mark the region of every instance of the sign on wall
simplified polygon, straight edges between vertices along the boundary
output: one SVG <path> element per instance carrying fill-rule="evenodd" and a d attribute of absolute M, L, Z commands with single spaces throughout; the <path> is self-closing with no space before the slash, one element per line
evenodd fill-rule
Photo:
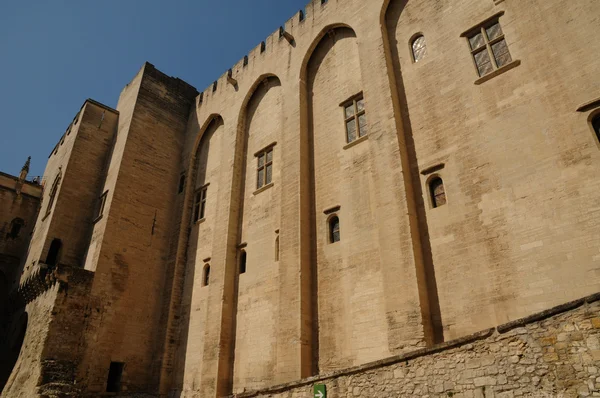
<path fill-rule="evenodd" d="M 322 384 L 318 384 L 314 385 L 314 398 L 326 398 L 327 394 L 326 393 L 326 386 Z"/>

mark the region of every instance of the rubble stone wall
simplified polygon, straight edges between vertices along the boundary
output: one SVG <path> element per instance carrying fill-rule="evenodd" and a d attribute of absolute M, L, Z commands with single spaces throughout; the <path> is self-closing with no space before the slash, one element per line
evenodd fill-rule
<path fill-rule="evenodd" d="M 313 396 L 313 385 L 325 384 L 328 398 L 349 397 L 420 397 L 487 398 L 532 397 L 577 397 L 600 396 L 600 301 L 600 294 L 563 305 L 535 315 L 436 346 L 354 368 L 279 386 L 257 392 L 247 392 L 236 397 L 300 398 Z"/>

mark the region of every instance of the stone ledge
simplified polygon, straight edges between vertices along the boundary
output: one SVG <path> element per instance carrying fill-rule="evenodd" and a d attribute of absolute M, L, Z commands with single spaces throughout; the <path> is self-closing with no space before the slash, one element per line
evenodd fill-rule
<path fill-rule="evenodd" d="M 562 304 L 541 312 L 533 314 L 529 316 L 512 321 L 502 325 L 497 326 L 497 330 L 501 334 L 505 333 L 516 328 L 524 326 L 528 324 L 540 321 L 551 317 L 577 308 L 585 303 L 591 303 L 600 300 L 600 292 L 592 295 L 576 300 Z"/>
<path fill-rule="evenodd" d="M 250 391 L 235 395 L 229 397 L 244 398 L 256 397 L 260 395 L 278 393 L 294 388 L 300 387 L 335 378 L 342 376 L 347 376 L 372 370 L 407 361 L 465 345 L 476 341 L 485 339 L 491 336 L 494 332 L 496 328 L 491 328 L 447 342 L 436 345 L 430 348 L 425 348 L 396 356 L 391 357 L 350 368 L 307 378 L 300 380 L 271 387 L 256 391 Z"/>

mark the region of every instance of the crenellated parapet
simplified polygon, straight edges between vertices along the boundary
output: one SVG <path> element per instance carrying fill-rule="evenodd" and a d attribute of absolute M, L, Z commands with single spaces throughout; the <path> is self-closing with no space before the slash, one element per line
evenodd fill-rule
<path fill-rule="evenodd" d="M 306 5 L 305 8 L 298 11 L 281 26 L 253 48 L 241 59 L 198 95 L 196 103 L 199 108 L 211 96 L 217 95 L 220 90 L 228 84 L 237 87 L 237 82 L 243 78 L 249 68 L 257 64 L 262 63 L 265 56 L 282 51 L 286 47 L 296 48 L 295 37 L 301 35 L 309 19 L 334 11 L 328 5 L 328 0 L 313 0 Z"/>

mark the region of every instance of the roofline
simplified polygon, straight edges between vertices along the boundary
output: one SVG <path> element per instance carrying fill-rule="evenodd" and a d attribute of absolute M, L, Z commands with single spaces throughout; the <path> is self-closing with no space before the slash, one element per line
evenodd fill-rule
<path fill-rule="evenodd" d="M 100 107 L 117 115 L 119 115 L 119 111 L 101 103 L 90 98 L 87 98 L 81 108 L 83 108 L 87 102 Z"/>

